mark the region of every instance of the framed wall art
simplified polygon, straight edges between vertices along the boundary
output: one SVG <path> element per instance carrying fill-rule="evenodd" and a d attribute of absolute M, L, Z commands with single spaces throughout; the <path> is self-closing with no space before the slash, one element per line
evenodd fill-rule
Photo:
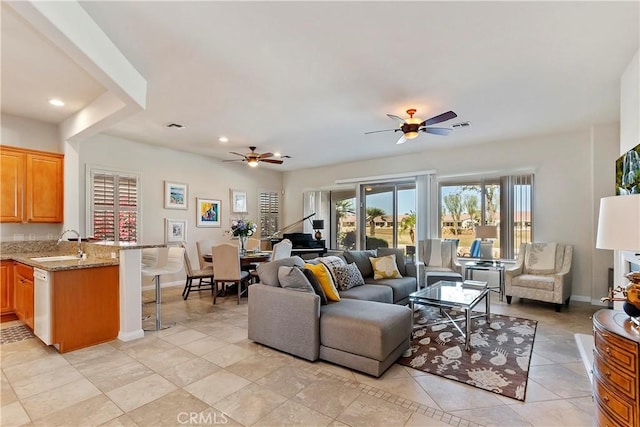
<path fill-rule="evenodd" d="M 168 181 L 165 181 L 164 208 L 167 209 L 188 209 L 188 203 L 187 205 L 188 195 L 188 186 L 187 184 Z"/>
<path fill-rule="evenodd" d="M 231 196 L 231 208 L 233 213 L 248 213 L 247 200 L 247 194 L 245 191 L 235 190 L 230 190 Z"/>
<path fill-rule="evenodd" d="M 169 244 L 172 243 L 186 242 L 187 238 L 187 220 L 165 219 L 165 243 Z"/>
<path fill-rule="evenodd" d="M 221 213 L 221 202 L 220 200 L 204 198 L 196 198 L 197 208 L 196 216 L 197 215 L 196 227 L 221 227 L 220 215 Z"/>

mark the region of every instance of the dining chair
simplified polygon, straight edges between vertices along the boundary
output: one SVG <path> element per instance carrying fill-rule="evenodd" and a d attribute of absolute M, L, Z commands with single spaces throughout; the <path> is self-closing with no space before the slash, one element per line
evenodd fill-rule
<path fill-rule="evenodd" d="M 143 329 L 149 331 L 165 329 L 172 327 L 176 323 L 166 324 L 162 324 L 161 317 L 161 298 L 162 296 L 160 282 L 160 276 L 177 273 L 183 268 L 184 247 L 166 247 L 164 248 L 157 248 L 156 252 L 157 254 L 156 258 L 157 262 L 155 265 L 143 266 L 141 269 L 142 275 L 154 276 L 155 286 L 155 296 L 156 314 L 155 329 Z M 150 256 L 150 252 L 146 255 Z"/>
<path fill-rule="evenodd" d="M 259 251 L 260 249 L 260 239 L 249 237 L 247 240 L 245 249 L 250 252 L 255 251 Z"/>
<path fill-rule="evenodd" d="M 233 283 L 237 285 L 237 302 L 239 305 L 241 296 L 246 291 L 246 286 L 248 286 L 249 272 L 241 270 L 241 266 L 239 250 L 238 246 L 227 243 L 223 243 L 218 245 L 213 246 L 211 250 L 213 261 L 214 281 L 213 304 L 216 304 L 217 291 L 218 283 L 222 283 L 223 287 L 228 283 Z M 242 291 L 242 284 L 245 283 L 245 291 Z"/>
<path fill-rule="evenodd" d="M 190 259 L 187 252 L 185 243 L 181 243 L 181 247 L 185 248 L 184 257 L 184 266 L 186 274 L 186 280 L 182 295 L 184 300 L 188 299 L 189 294 L 192 290 L 197 291 L 202 291 L 209 290 L 214 291 L 213 274 L 213 265 L 207 268 L 194 270 L 191 265 Z M 197 286 L 193 285 L 193 280 L 195 279 L 199 280 Z"/>
<path fill-rule="evenodd" d="M 204 240 L 200 240 L 196 242 L 196 247 L 198 255 L 199 265 L 200 270 L 201 269 L 212 267 L 213 263 L 205 261 L 204 256 L 205 254 L 209 254 L 211 249 L 215 244 L 215 241 L 210 239 L 206 239 Z"/>
<path fill-rule="evenodd" d="M 287 258 L 291 256 L 292 248 L 292 242 L 288 239 L 284 239 L 273 246 L 271 261 L 274 261 L 280 259 Z"/>

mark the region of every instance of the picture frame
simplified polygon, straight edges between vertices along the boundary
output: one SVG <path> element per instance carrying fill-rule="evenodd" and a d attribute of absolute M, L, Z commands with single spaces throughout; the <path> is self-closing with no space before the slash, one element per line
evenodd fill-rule
<path fill-rule="evenodd" d="M 196 198 L 196 203 L 197 207 L 196 214 L 196 227 L 221 227 L 221 201 L 216 199 L 204 198 Z"/>
<path fill-rule="evenodd" d="M 164 209 L 181 209 L 185 210 L 188 209 L 188 184 L 176 182 L 168 181 L 163 182 L 165 186 L 164 199 Z"/>
<path fill-rule="evenodd" d="M 174 243 L 186 242 L 187 238 L 187 220 L 171 219 L 165 218 L 165 243 L 169 244 Z"/>
<path fill-rule="evenodd" d="M 245 191 L 237 190 L 230 190 L 231 198 L 231 211 L 234 213 L 248 213 L 247 198 L 247 194 Z"/>

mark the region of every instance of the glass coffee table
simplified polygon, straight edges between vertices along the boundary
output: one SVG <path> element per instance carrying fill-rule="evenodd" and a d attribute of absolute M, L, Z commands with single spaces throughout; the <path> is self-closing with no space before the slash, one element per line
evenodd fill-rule
<path fill-rule="evenodd" d="M 488 323 L 490 319 L 490 293 L 486 282 L 468 280 L 464 282 L 446 281 L 440 281 L 428 287 L 422 289 L 409 295 L 410 306 L 413 313 L 414 304 L 428 305 L 439 308 L 441 313 L 448 318 L 439 323 L 451 322 L 465 339 L 465 350 L 470 350 L 471 323 L 471 319 L 481 316 L 485 316 Z M 454 308 L 464 310 L 465 314 L 465 331 L 463 331 L 454 318 L 444 308 Z M 485 301 L 485 313 L 472 316 L 471 314 L 474 307 L 484 299 Z"/>

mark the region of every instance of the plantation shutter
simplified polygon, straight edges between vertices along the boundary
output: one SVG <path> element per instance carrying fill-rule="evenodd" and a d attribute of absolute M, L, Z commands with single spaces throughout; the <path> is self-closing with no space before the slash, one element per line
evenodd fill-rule
<path fill-rule="evenodd" d="M 271 236 L 279 230 L 278 223 L 279 225 L 279 197 L 277 192 L 261 192 L 259 196 L 260 216 L 260 229 L 262 237 L 266 237 Z"/>
<path fill-rule="evenodd" d="M 98 239 L 110 241 L 136 241 L 138 232 L 138 177 L 114 172 L 93 170 L 91 176 L 92 196 L 91 211 L 92 235 Z"/>

